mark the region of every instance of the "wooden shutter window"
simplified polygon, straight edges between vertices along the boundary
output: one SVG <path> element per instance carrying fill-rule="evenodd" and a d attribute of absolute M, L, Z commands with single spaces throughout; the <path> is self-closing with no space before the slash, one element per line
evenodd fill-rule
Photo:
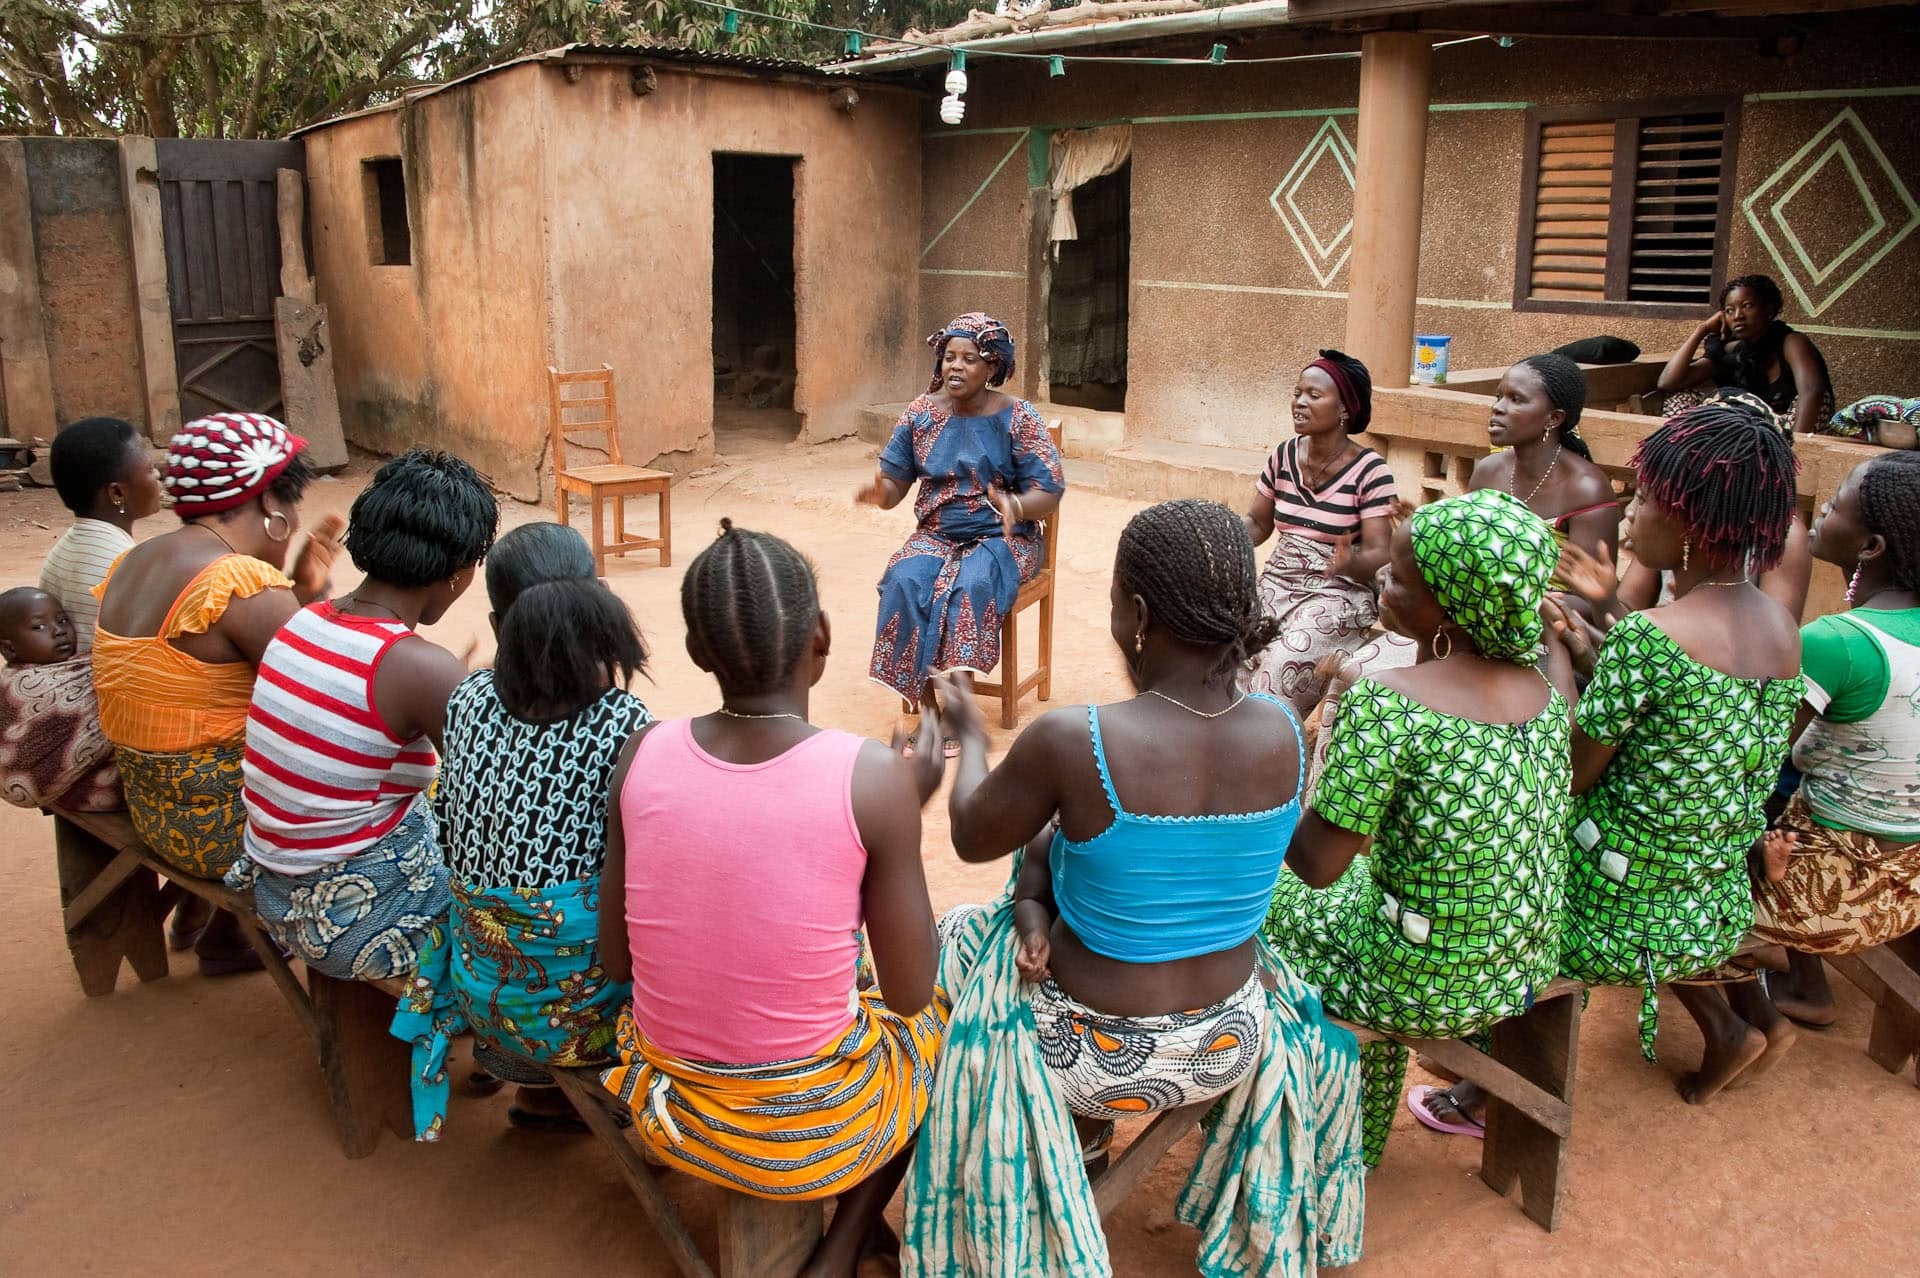
<path fill-rule="evenodd" d="M 1529 283 L 1531 297 L 1593 301 L 1605 298 L 1616 129 L 1613 120 L 1596 122 L 1550 123 L 1541 125 Z"/>
<path fill-rule="evenodd" d="M 1616 287 L 1616 295 L 1632 300 L 1685 303 L 1712 303 L 1716 244 L 1724 168 L 1727 122 L 1724 113 L 1701 113 L 1642 118 L 1630 139 L 1636 151 L 1623 167 L 1632 174 L 1631 222 L 1614 244 L 1625 241 L 1623 289 Z"/>

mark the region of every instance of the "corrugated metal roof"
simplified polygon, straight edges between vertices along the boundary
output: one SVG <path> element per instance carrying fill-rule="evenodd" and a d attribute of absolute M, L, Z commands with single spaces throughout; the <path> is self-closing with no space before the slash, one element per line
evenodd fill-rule
<path fill-rule="evenodd" d="M 391 101 L 319 121 L 290 132 L 289 138 L 356 118 L 398 109 L 405 102 L 429 96 L 523 64 L 537 62 L 563 62 L 575 57 L 628 59 L 637 63 L 645 62 L 678 64 L 693 70 L 704 68 L 740 70 L 769 76 L 798 77 L 834 84 L 870 78 L 841 72 L 828 73 L 821 66 L 797 60 L 745 55 L 660 44 L 597 44 L 575 43 L 525 55 L 483 67 L 451 81 L 407 88 Z"/>

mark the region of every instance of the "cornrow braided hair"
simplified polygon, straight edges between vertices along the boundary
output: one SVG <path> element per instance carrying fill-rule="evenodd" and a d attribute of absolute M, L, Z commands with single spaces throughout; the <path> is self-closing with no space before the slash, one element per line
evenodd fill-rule
<path fill-rule="evenodd" d="M 819 610 L 817 582 L 812 564 L 791 544 L 772 534 L 739 529 L 723 517 L 717 539 L 696 557 L 681 584 L 681 604 L 687 631 L 707 657 L 724 693 L 750 697 L 779 690 L 792 674 L 814 629 Z"/>
<path fill-rule="evenodd" d="M 1771 416 L 1735 400 L 1714 400 L 1671 417 L 1642 441 L 1632 459 L 1639 492 L 1682 521 L 1697 548 L 1718 562 L 1747 563 L 1749 572 L 1765 571 L 1779 562 L 1795 509 L 1797 458 Z"/>
<path fill-rule="evenodd" d="M 1920 452 L 1891 452 L 1870 462 L 1860 485 L 1861 516 L 1868 531 L 1885 539 L 1896 585 L 1920 593 Z"/>
<path fill-rule="evenodd" d="M 1540 377 L 1550 403 L 1566 414 L 1556 433 L 1561 444 L 1589 461 L 1593 460 L 1590 448 L 1577 429 L 1587 398 L 1587 387 L 1584 372 L 1573 359 L 1556 353 L 1546 353 L 1522 359 L 1518 364 L 1532 370 Z"/>
<path fill-rule="evenodd" d="M 1254 549 L 1239 515 L 1220 503 L 1178 499 L 1152 506 L 1133 517 L 1120 537 L 1115 570 L 1122 591 L 1145 600 L 1151 621 L 1185 642 L 1221 648 L 1220 658 L 1207 677 L 1211 684 L 1232 676 L 1238 667 L 1269 644 L 1278 633 L 1278 622 L 1263 615 L 1257 591 L 1258 572 Z"/>

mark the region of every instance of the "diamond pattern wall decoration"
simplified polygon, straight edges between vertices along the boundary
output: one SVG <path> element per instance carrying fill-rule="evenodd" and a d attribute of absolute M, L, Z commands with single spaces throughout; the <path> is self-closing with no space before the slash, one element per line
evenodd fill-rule
<path fill-rule="evenodd" d="M 1744 199 L 1741 210 L 1808 316 L 1818 316 L 1833 304 L 1920 225 L 1920 207 L 1854 109 L 1846 107 Z M 1816 181 L 1829 193 L 1851 190 L 1859 203 L 1850 222 L 1864 228 L 1821 262 L 1804 241 L 1811 236 L 1811 199 L 1799 200 Z M 1797 201 L 1804 210 L 1800 215 L 1806 235 L 1796 231 L 1792 221 Z M 1889 210 L 1875 194 L 1876 189 L 1896 206 Z"/>
<path fill-rule="evenodd" d="M 1352 228 L 1351 195 L 1355 185 L 1354 170 L 1357 151 L 1331 115 L 1314 134 L 1268 199 L 1320 286 L 1326 288 L 1344 266 L 1352 250 L 1350 235 Z M 1332 224 L 1334 215 L 1318 209 L 1321 226 L 1317 230 L 1307 210 L 1301 206 L 1301 193 L 1312 184 L 1315 192 L 1336 193 L 1327 189 L 1343 183 L 1346 191 L 1337 202 L 1344 208 L 1345 218 L 1337 227 Z M 1312 200 L 1310 191 L 1308 204 L 1324 204 L 1326 200 Z"/>

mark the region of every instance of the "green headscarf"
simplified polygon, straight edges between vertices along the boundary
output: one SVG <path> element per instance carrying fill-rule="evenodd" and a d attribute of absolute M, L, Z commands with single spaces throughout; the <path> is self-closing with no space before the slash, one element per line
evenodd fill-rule
<path fill-rule="evenodd" d="M 1420 507 L 1409 520 L 1413 552 L 1422 577 L 1447 616 L 1467 633 L 1484 656 L 1527 665 L 1535 658 L 1544 628 L 1538 611 L 1558 558 L 1558 548 L 1548 524 L 1515 497 L 1493 489 L 1482 489 Z"/>

